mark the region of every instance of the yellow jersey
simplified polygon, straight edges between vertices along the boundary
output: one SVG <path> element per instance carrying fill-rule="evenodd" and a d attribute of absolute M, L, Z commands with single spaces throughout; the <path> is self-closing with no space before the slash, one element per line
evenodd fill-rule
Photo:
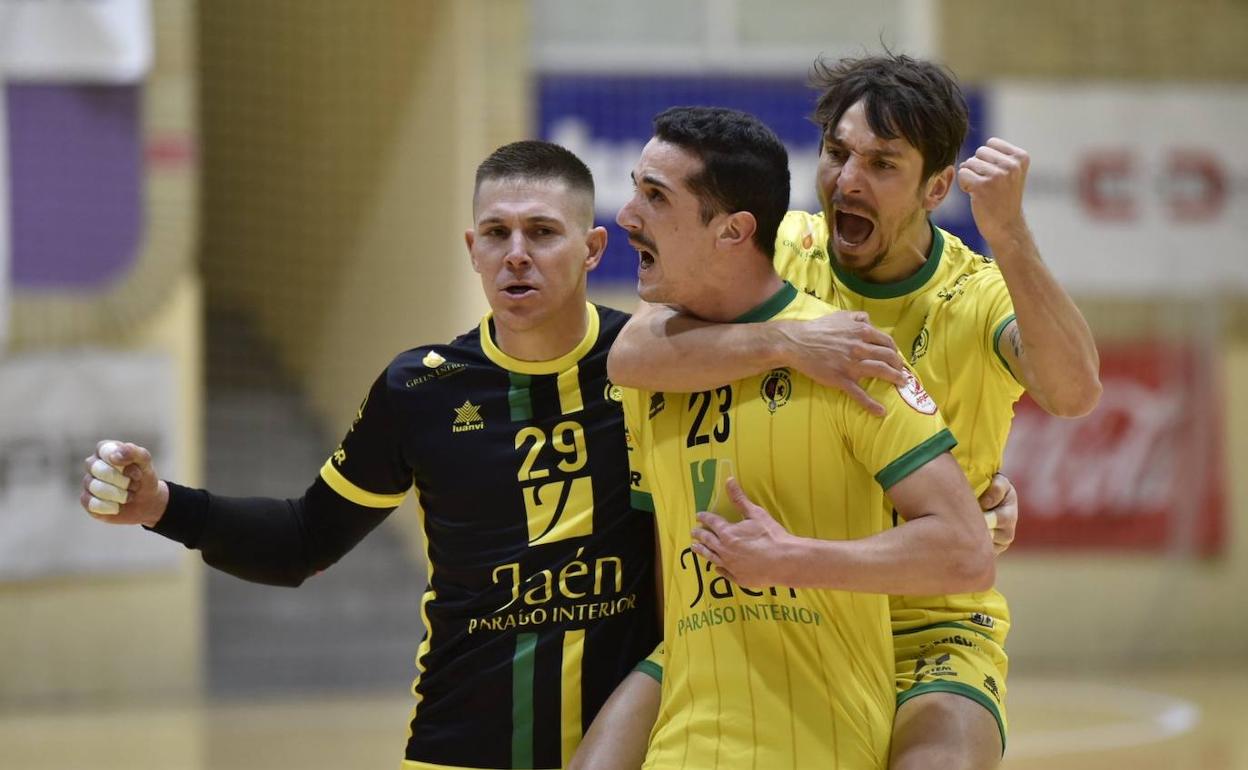
<path fill-rule="evenodd" d="M 778 232 L 775 260 L 776 270 L 794 286 L 840 309 L 867 311 L 872 323 L 891 336 L 941 410 L 958 442 L 953 452 L 977 496 L 985 490 L 1000 467 L 1016 401 L 1024 391 L 999 352 L 1001 334 L 1014 316 L 1012 302 L 999 268 L 993 260 L 976 254 L 951 234 L 933 226 L 932 248 L 922 268 L 910 278 L 891 284 L 870 284 L 841 269 L 827 247 L 829 233 L 823 215 L 794 211 L 787 214 Z M 902 631 L 950 622 L 972 622 L 1004 645 L 1010 617 L 1002 594 L 992 591 L 953 596 L 892 598 L 894 631 Z"/>
<path fill-rule="evenodd" d="M 777 369 L 702 393 L 678 394 L 623 390 L 634 507 L 655 510 L 663 573 L 665 659 L 660 713 L 652 734 L 644 768 L 839 768 L 849 770 L 886 767 L 895 706 L 892 641 L 887 596 L 773 586 L 750 589 L 732 584 L 690 549 L 696 512 L 711 510 L 732 520 L 741 519 L 723 487 L 727 477 L 736 476 L 747 495 L 796 535 L 824 539 L 861 539 L 887 527 L 885 489 L 953 446 L 953 437 L 917 380 L 904 390 L 880 381 L 868 385 L 869 392 L 889 408 L 885 419 L 870 416 L 842 392 L 820 386 L 794 370 Z M 832 309 L 786 284 L 775 296 L 737 321 L 815 318 Z"/>

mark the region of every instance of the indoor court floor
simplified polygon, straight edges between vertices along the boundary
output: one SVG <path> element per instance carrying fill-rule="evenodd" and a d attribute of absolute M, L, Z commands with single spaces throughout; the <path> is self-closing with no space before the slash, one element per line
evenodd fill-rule
<path fill-rule="evenodd" d="M 104 708 L 66 707 L 0 711 L 0 770 L 342 770 L 396 769 L 412 702 L 405 694 L 394 696 L 342 696 L 202 704 L 164 703 Z M 1136 673 L 1126 675 L 1023 677 L 1011 680 L 1010 705 L 1012 732 L 1005 770 L 1248 770 L 1248 667 L 1236 670 Z"/>

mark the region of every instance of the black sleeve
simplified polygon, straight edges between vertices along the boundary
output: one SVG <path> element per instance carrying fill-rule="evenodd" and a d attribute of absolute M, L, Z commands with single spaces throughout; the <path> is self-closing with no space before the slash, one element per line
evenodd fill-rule
<path fill-rule="evenodd" d="M 152 531 L 200 551 L 206 564 L 247 581 L 280 586 L 297 586 L 310 576 L 331 566 L 385 519 L 393 508 L 370 508 L 350 502 L 333 491 L 319 476 L 300 499 L 221 497 L 209 492 L 169 483 L 170 499 L 165 513 Z"/>

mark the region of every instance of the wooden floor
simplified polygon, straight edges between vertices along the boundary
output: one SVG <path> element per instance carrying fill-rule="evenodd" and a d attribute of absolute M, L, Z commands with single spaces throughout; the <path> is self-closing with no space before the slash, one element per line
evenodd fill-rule
<path fill-rule="evenodd" d="M 202 705 L 165 703 L 141 707 L 0 712 L 0 770 L 263 770 L 396 769 L 411 703 L 407 697 L 302 698 L 294 700 Z M 1051 677 L 1010 681 L 1011 737 L 1005 770 L 1119 770 L 1248 770 L 1248 667 L 1233 671 L 1146 673 L 1108 677 Z"/>

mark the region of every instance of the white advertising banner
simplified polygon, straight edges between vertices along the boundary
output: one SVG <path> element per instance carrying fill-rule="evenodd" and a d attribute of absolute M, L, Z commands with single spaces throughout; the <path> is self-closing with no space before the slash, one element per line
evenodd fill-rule
<path fill-rule="evenodd" d="M 132 83 L 143 78 L 150 68 L 153 52 L 150 0 L 0 0 L 0 72 L 6 72 L 10 80 L 73 81 Z"/>
<path fill-rule="evenodd" d="M 94 520 L 79 506 L 84 461 L 101 438 L 115 438 L 145 445 L 155 454 L 162 475 L 177 476 L 174 364 L 170 358 L 158 354 L 94 351 L 13 355 L 0 360 L 0 580 L 177 568 L 183 547 L 134 526 L 113 526 Z"/>
<path fill-rule="evenodd" d="M 1029 151 L 1031 158 L 1024 209 L 1045 259 L 1066 287 L 1080 294 L 1155 296 L 1248 291 L 1248 146 L 1248 88 L 1240 86 L 998 85 L 988 91 L 988 131 Z"/>

